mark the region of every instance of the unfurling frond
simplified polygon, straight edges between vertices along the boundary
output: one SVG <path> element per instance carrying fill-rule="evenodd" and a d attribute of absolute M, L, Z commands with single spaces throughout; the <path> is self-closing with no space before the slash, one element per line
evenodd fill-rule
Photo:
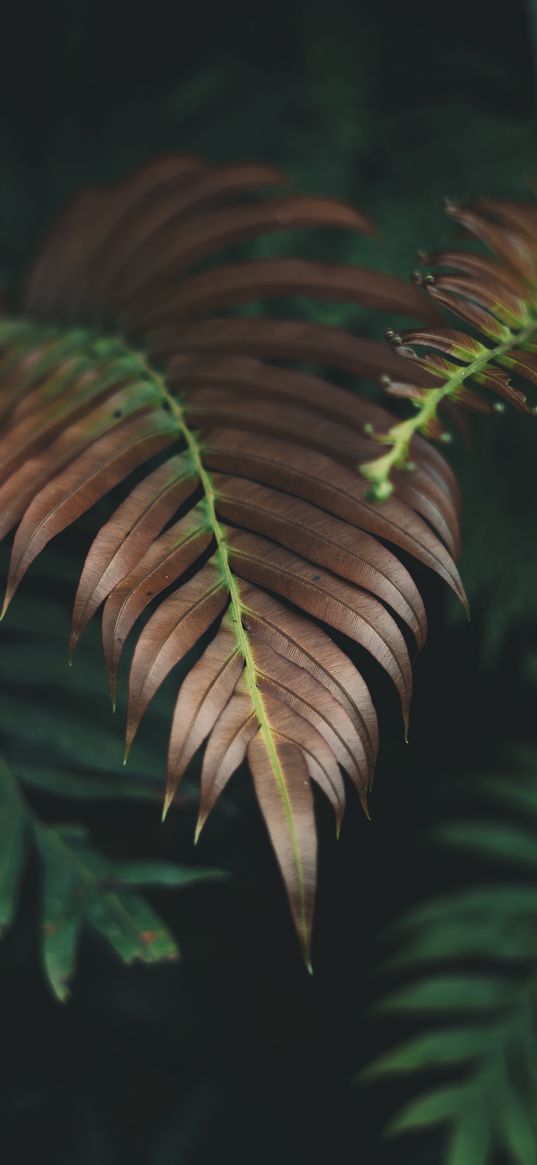
<path fill-rule="evenodd" d="M 469 849 L 476 859 L 486 857 L 493 879 L 422 904 L 397 925 L 398 945 L 395 968 L 414 977 L 382 1001 L 378 1010 L 421 1022 L 420 1033 L 381 1056 L 366 1072 L 366 1078 L 416 1074 L 424 1089 L 397 1114 L 390 1125 L 392 1133 L 415 1132 L 441 1126 L 449 1132 L 441 1165 L 483 1165 L 500 1160 L 508 1165 L 533 1165 L 537 1157 L 537 929 L 537 801 L 534 770 L 487 781 L 485 790 L 494 805 L 488 820 L 452 822 L 440 829 L 440 836 L 459 848 Z"/>
<path fill-rule="evenodd" d="M 415 273 L 415 284 L 424 288 L 435 303 L 453 313 L 466 326 L 465 330 L 437 327 L 386 334 L 394 352 L 408 359 L 407 372 L 402 378 L 382 377 L 388 394 L 410 400 L 416 409 L 412 417 L 371 435 L 388 449 L 383 455 L 360 465 L 362 474 L 371 484 L 371 494 L 379 500 L 391 496 L 394 470 L 408 468 L 411 461 L 411 442 L 417 432 L 434 440 L 449 440 L 438 411 L 449 401 L 479 412 L 504 411 L 505 402 L 528 414 L 537 412 L 527 401 L 526 386 L 537 384 L 537 207 L 501 201 L 482 200 L 474 207 L 447 205 L 448 214 L 496 255 L 495 259 L 474 251 L 444 251 L 420 256 L 421 260 L 441 270 L 435 274 Z M 489 394 L 499 398 L 494 404 Z"/>
<path fill-rule="evenodd" d="M 127 478 L 131 489 L 96 536 L 85 562 L 74 605 L 71 648 L 102 603 L 104 651 L 113 695 L 125 640 L 150 603 L 153 611 L 138 636 L 129 678 L 127 749 L 165 676 L 199 644 L 202 649 L 180 689 L 170 737 L 166 807 L 193 755 L 205 743 L 198 831 L 234 771 L 246 758 L 284 879 L 304 953 L 308 957 L 316 875 L 316 844 L 311 781 L 327 793 L 340 823 L 346 799 L 340 769 L 347 771 L 365 806 L 377 748 L 377 721 L 371 697 L 357 667 L 329 635 L 330 628 L 366 650 L 392 678 L 407 719 L 411 690 L 409 644 L 422 645 L 427 630 L 423 602 L 408 571 L 389 544 L 432 568 L 464 599 L 454 560 L 458 548 L 457 491 L 452 472 L 435 450 L 418 436 L 413 444 L 414 473 L 399 475 L 394 496 L 383 508 L 371 503 L 357 468 L 376 448 L 366 430 L 387 428 L 391 419 L 385 411 L 324 378 L 329 368 L 366 378 L 384 373 L 400 379 L 405 362 L 383 344 L 316 323 L 228 315 L 240 302 L 300 294 L 365 304 L 416 317 L 437 318 L 421 291 L 390 277 L 356 268 L 293 260 L 230 261 L 207 267 L 208 259 L 266 231 L 316 227 L 370 230 L 362 215 L 332 200 L 304 196 L 258 197 L 282 178 L 271 169 L 250 165 L 213 169 L 191 159 L 169 158 L 148 167 L 115 189 L 90 192 L 74 203 L 51 235 L 31 273 L 20 317 L 1 322 L 0 536 L 15 531 L 5 604 L 6 608 L 31 563 L 53 537 Z M 299 362 L 320 366 L 318 374 L 295 367 Z"/>

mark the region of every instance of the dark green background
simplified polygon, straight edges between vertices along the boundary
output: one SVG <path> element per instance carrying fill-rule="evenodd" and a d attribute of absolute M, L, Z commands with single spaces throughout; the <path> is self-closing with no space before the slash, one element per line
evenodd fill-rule
<path fill-rule="evenodd" d="M 7 1165 L 39 1160 L 45 1165 L 200 1165 L 213 1162 L 295 1165 L 311 1162 L 438 1165 L 440 1148 L 434 1140 L 390 1145 L 379 1134 L 402 1088 L 382 1087 L 367 1093 L 352 1083 L 355 1072 L 395 1034 L 365 1015 L 379 988 L 382 928 L 407 905 L 435 890 L 477 876 L 473 868 L 426 843 L 427 826 L 461 806 L 481 772 L 509 768 L 512 749 L 534 738 L 537 676 L 535 428 L 509 416 L 479 423 L 470 455 L 454 450 L 465 494 L 463 573 L 472 604 L 471 625 L 434 580 L 421 580 L 430 604 L 431 638 L 417 665 L 410 745 L 403 745 L 395 701 L 381 683 L 377 688 L 383 740 L 369 825 L 352 802 L 338 846 L 327 806 L 319 804 L 321 853 L 313 980 L 302 969 L 271 854 L 248 786 L 238 777 L 204 838 L 198 860 L 233 871 L 233 883 L 155 899 L 181 940 L 184 957 L 180 967 L 125 970 L 97 942 L 86 941 L 71 1004 L 63 1009 L 49 998 L 39 972 L 32 870 L 16 927 L 0 947 L 0 1016 L 2 1083 L 0 1143 Z M 53 214 L 79 185 L 112 178 L 166 148 L 199 153 L 214 161 L 253 158 L 283 165 L 303 189 L 350 198 L 375 218 L 383 238 L 375 247 L 358 241 L 344 255 L 407 275 L 417 250 L 453 237 L 441 214 L 443 195 L 528 194 L 537 180 L 536 119 L 531 7 L 513 1 L 498 11 L 483 0 L 447 4 L 325 3 L 145 5 L 143 9 L 88 0 L 50 1 L 7 9 L 2 18 L 0 201 L 0 270 L 4 286 L 15 289 L 33 248 Z M 191 837 L 196 808 L 189 802 L 162 830 L 147 808 L 96 806 L 90 819 L 96 835 L 108 849 L 192 860 Z M 64 602 L 66 631 L 78 544 L 85 546 L 84 530 L 61 542 L 73 571 L 34 573 L 23 591 L 31 604 L 50 594 Z M 48 684 L 37 656 L 28 691 L 28 720 Z M 99 717 L 106 718 L 103 672 L 103 707 L 78 709 L 98 747 Z M 143 733 L 163 762 L 165 749 L 152 720 Z M 79 809 L 43 800 L 43 813 L 70 817 Z M 387 320 L 363 320 L 359 324 L 380 332 Z M 337 317 L 354 326 L 358 314 L 342 310 Z M 93 639 L 78 667 L 98 649 Z"/>

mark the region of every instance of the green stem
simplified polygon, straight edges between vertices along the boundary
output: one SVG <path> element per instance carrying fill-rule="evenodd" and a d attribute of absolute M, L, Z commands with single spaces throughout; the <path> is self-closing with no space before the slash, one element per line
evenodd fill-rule
<path fill-rule="evenodd" d="M 427 428 L 431 420 L 436 417 L 438 407 L 446 397 L 455 396 L 466 381 L 482 371 L 492 362 L 508 353 L 515 346 L 523 345 L 537 331 L 537 320 L 534 320 L 515 335 L 511 331 L 508 338 L 492 348 L 488 349 L 469 364 L 459 366 L 441 387 L 434 389 L 427 389 L 425 399 L 412 417 L 396 424 L 385 434 L 375 435 L 375 439 L 380 443 L 392 446 L 387 452 L 378 458 L 358 466 L 360 474 L 372 483 L 369 495 L 373 500 L 379 501 L 386 500 L 393 492 L 393 484 L 390 478 L 393 469 L 411 467 L 407 465 L 411 440 L 417 432 L 427 432 Z"/>
<path fill-rule="evenodd" d="M 244 611 L 238 582 L 232 570 L 225 526 L 219 520 L 216 510 L 216 492 L 212 478 L 203 465 L 201 445 L 185 419 L 185 411 L 181 403 L 168 390 L 164 377 L 157 372 L 142 352 L 136 351 L 121 337 L 99 336 L 87 328 L 86 336 L 90 353 L 97 359 L 128 358 L 132 371 L 138 372 L 153 383 L 160 399 L 176 420 L 178 434 L 184 439 L 204 493 L 208 519 L 216 544 L 216 555 L 229 596 L 231 617 L 235 630 L 237 646 L 244 662 L 244 679 L 261 735 L 265 745 L 288 824 L 299 890 L 303 948 L 307 967 L 311 970 L 309 959 L 309 939 L 305 905 L 305 891 L 301 857 L 287 784 L 276 746 L 277 731 L 272 727 L 258 684 L 258 673 L 251 645 L 243 623 Z M 20 344 L 22 351 L 36 347 L 45 339 L 54 339 L 63 334 L 62 328 L 9 318 L 0 319 L 0 344 Z M 199 819 L 196 834 L 196 840 L 204 823 L 204 818 Z"/>
<path fill-rule="evenodd" d="M 312 970 L 309 961 L 309 939 L 305 909 L 305 891 L 300 852 L 285 776 L 275 743 L 276 730 L 272 728 L 258 683 L 258 672 L 249 638 L 243 624 L 243 606 L 238 582 L 232 570 L 225 528 L 219 520 L 216 510 L 216 492 L 212 477 L 203 464 L 201 446 L 196 436 L 187 423 L 183 406 L 169 391 L 162 376 L 155 372 L 142 355 L 141 361 L 145 373 L 150 375 L 158 387 L 163 399 L 177 421 L 177 427 L 189 451 L 203 490 L 210 524 L 217 546 L 216 554 L 230 598 L 231 617 L 235 631 L 237 646 L 244 662 L 244 677 L 247 689 L 272 768 L 288 824 L 299 888 L 302 920 L 302 941 L 308 970 Z M 196 829 L 195 838 L 196 842 L 206 819 L 200 816 Z"/>

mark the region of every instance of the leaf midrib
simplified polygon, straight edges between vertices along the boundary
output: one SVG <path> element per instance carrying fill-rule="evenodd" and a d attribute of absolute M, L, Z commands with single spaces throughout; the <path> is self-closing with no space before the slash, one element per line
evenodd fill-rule
<path fill-rule="evenodd" d="M 260 691 L 257 684 L 257 668 L 248 635 L 243 624 L 244 609 L 238 584 L 231 567 L 225 528 L 217 516 L 215 503 L 216 493 L 212 478 L 203 463 L 200 443 L 186 421 L 183 406 L 168 390 L 163 376 L 154 370 L 143 355 L 139 354 L 141 365 L 157 386 L 164 402 L 176 421 L 178 430 L 185 442 L 190 453 L 204 493 L 209 521 L 217 546 L 215 557 L 220 565 L 229 596 L 231 615 L 237 647 L 244 661 L 244 678 L 266 750 L 283 807 L 288 826 L 299 892 L 301 929 L 303 949 L 309 965 L 309 936 L 303 867 L 286 777 L 277 751 L 274 732 Z"/>
<path fill-rule="evenodd" d="M 438 407 L 446 397 L 456 397 L 458 391 L 468 381 L 491 365 L 495 372 L 495 362 L 515 349 L 520 345 L 524 346 L 537 330 L 537 319 L 533 319 L 515 333 L 511 331 L 507 338 L 479 355 L 472 361 L 459 367 L 437 388 L 428 389 L 426 398 L 414 415 L 395 425 L 385 434 L 373 435 L 379 443 L 391 446 L 387 453 L 376 459 L 357 465 L 358 470 L 365 479 L 373 483 L 373 487 L 389 484 L 391 488 L 384 498 L 378 497 L 377 500 L 385 500 L 394 489 L 390 479 L 393 470 L 404 467 L 407 460 L 412 439 L 419 431 L 426 434 L 428 423 L 436 417 Z"/>
<path fill-rule="evenodd" d="M 286 777 L 277 750 L 275 738 L 261 693 L 257 686 L 257 671 L 249 638 L 243 624 L 244 611 L 238 583 L 231 569 L 225 528 L 217 517 L 215 503 L 216 493 L 211 475 L 207 471 L 203 463 L 200 443 L 186 422 L 183 405 L 170 393 L 163 376 L 150 364 L 144 352 L 133 350 L 120 336 L 108 340 L 112 356 L 124 355 L 136 364 L 143 376 L 154 386 L 163 407 L 174 419 L 178 434 L 182 436 L 189 451 L 206 500 L 208 518 L 217 546 L 216 555 L 229 596 L 231 613 L 237 647 L 244 661 L 244 678 L 253 709 L 266 750 L 287 821 L 298 885 L 300 909 L 301 934 L 305 956 L 309 959 L 309 935 L 303 867 Z M 17 344 L 18 337 L 32 336 L 35 325 L 29 320 L 14 320 L 8 317 L 0 320 L 0 340 Z M 56 339 L 60 331 L 57 327 L 41 328 L 41 334 Z M 95 343 L 95 335 L 88 328 L 87 333 L 88 342 Z M 19 339 L 19 347 L 25 350 Z"/>
<path fill-rule="evenodd" d="M 396 591 L 412 613 L 419 628 L 420 622 L 419 615 L 409 598 L 405 596 L 397 585 L 382 568 L 336 539 L 330 537 L 319 529 L 315 529 L 316 540 L 326 546 L 330 550 L 340 550 L 352 560 L 369 568 L 373 575 L 377 575 Z M 300 533 L 304 533 L 304 527 L 295 517 L 277 514 L 276 519 L 281 523 L 289 526 Z M 264 504 L 256 502 L 247 504 L 259 514 L 274 518 L 274 513 Z M 349 576 L 342 576 L 343 580 L 351 583 L 378 599 L 378 594 L 364 583 L 360 583 Z M 313 559 L 315 563 L 330 571 L 330 567 L 320 559 Z M 235 505 L 236 499 L 229 495 L 224 495 L 220 492 L 220 496 Z M 366 530 L 362 532 L 372 538 Z M 389 604 L 394 609 L 393 604 Z"/>

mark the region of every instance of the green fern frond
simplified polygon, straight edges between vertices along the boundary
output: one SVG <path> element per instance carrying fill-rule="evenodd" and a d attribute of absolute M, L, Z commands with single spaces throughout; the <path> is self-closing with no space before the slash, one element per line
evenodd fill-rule
<path fill-rule="evenodd" d="M 77 565 L 76 559 L 55 549 L 41 559 L 38 571 L 2 626 L 2 650 L 0 654 L 0 683 L 3 689 L 0 704 L 0 729 L 3 755 L 24 789 L 56 796 L 78 804 L 77 814 L 85 803 L 98 800 L 146 803 L 157 812 L 162 800 L 162 759 L 154 745 L 155 739 L 165 741 L 173 704 L 169 698 L 158 701 L 153 705 L 151 735 L 140 739 L 128 770 L 122 766 L 122 743 L 115 719 L 111 716 L 103 682 L 101 649 L 97 625 L 89 629 L 81 656 L 68 668 L 66 654 L 70 625 L 70 610 Z M 176 807 L 180 808 L 195 802 L 195 789 L 186 781 Z"/>
<path fill-rule="evenodd" d="M 154 748 L 140 746 L 136 766 L 128 776 L 121 763 L 121 746 L 104 701 L 97 635 L 86 646 L 83 666 L 68 669 L 64 655 L 70 620 L 62 595 L 46 599 L 38 592 L 47 582 L 45 559 L 32 593 L 23 595 L 4 629 L 0 668 L 3 695 L 0 707 L 0 731 L 4 758 L 0 763 L 0 933 L 9 930 L 17 920 L 18 903 L 29 856 L 38 857 L 41 928 L 41 956 L 48 985 L 61 1002 L 68 998 L 82 931 L 98 932 L 122 961 L 154 962 L 180 956 L 176 939 L 141 891 L 155 887 L 176 888 L 225 876 L 219 872 L 140 857 L 135 861 L 104 857 L 83 824 L 54 824 L 60 797 L 62 816 L 76 810 L 76 814 L 104 801 L 124 806 L 143 802 L 157 806 L 161 799 L 160 771 Z M 54 552 L 46 566 L 56 580 L 72 573 L 72 563 Z M 155 708 L 154 731 L 164 732 L 169 708 Z M 80 710 L 94 709 L 91 721 Z M 189 803 L 186 789 L 181 804 Z"/>
<path fill-rule="evenodd" d="M 364 1073 L 365 1079 L 418 1074 L 423 1091 L 394 1117 L 388 1129 L 392 1134 L 443 1126 L 448 1134 L 441 1165 L 491 1165 L 500 1160 L 513 1165 L 534 1165 L 537 1160 L 537 785 L 534 773 L 522 773 L 505 780 L 489 779 L 483 786 L 490 804 L 502 813 L 479 822 L 454 821 L 436 831 L 443 840 L 491 862 L 491 873 L 499 868 L 512 874 L 509 881 L 494 881 L 455 892 L 415 907 L 396 928 L 398 947 L 390 968 L 411 978 L 381 1001 L 376 1011 L 408 1017 L 428 1028 L 380 1056 Z M 521 866 L 526 875 L 520 882 Z"/>
<path fill-rule="evenodd" d="M 74 973 L 81 934 L 87 926 L 96 931 L 126 964 L 137 960 L 148 963 L 179 958 L 179 950 L 174 936 L 155 910 L 138 890 L 157 886 L 178 888 L 222 876 L 216 871 L 189 868 L 162 861 L 139 860 L 130 862 L 106 858 L 93 847 L 88 831 L 83 825 L 46 824 L 33 813 L 14 774 L 2 759 L 0 763 L 0 935 L 14 923 L 22 880 L 30 851 L 37 855 L 41 869 L 41 951 L 45 977 L 57 1000 L 64 1001 L 69 997 L 69 985 Z"/>

